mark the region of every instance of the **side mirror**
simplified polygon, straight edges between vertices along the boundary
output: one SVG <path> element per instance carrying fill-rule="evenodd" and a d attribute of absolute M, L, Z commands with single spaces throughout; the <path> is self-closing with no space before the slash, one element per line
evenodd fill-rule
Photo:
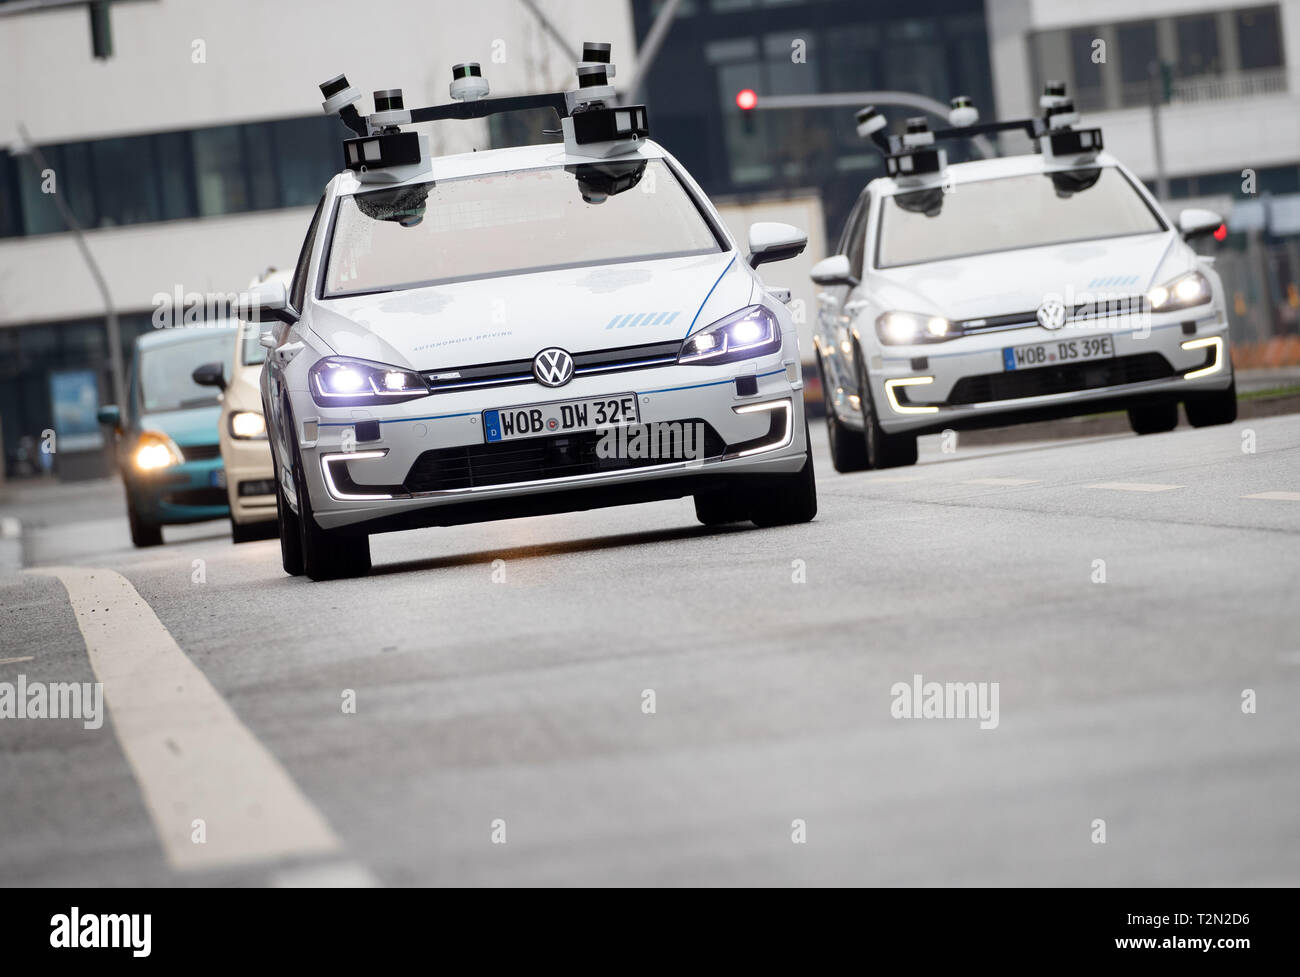
<path fill-rule="evenodd" d="M 748 240 L 750 255 L 748 260 L 751 267 L 756 267 L 760 264 L 792 258 L 802 253 L 807 245 L 807 234 L 789 224 L 774 222 L 758 222 L 750 226 Z"/>
<path fill-rule="evenodd" d="M 274 280 L 261 283 L 240 294 L 239 299 L 239 318 L 249 322 L 261 322 L 280 321 L 291 324 L 298 318 L 289 306 L 287 289 L 283 281 Z"/>
<path fill-rule="evenodd" d="M 817 263 L 811 270 L 811 277 L 814 283 L 824 286 L 853 286 L 858 284 L 858 279 L 853 276 L 849 260 L 846 255 L 839 254 L 828 257 Z"/>
<path fill-rule="evenodd" d="M 191 376 L 193 381 L 200 386 L 212 386 L 224 391 L 226 387 L 222 364 L 217 362 L 210 362 L 193 369 Z"/>
<path fill-rule="evenodd" d="M 1213 211 L 1191 207 L 1180 212 L 1177 221 L 1180 232 L 1185 240 L 1191 240 L 1196 238 L 1214 234 L 1224 225 L 1223 217 Z"/>
<path fill-rule="evenodd" d="M 119 406 L 114 404 L 100 406 L 97 411 L 97 420 L 102 425 L 112 426 L 116 430 L 121 428 L 121 411 Z"/>
<path fill-rule="evenodd" d="M 263 331 L 259 336 L 259 345 L 264 348 L 270 350 L 277 348 L 277 342 L 274 333 L 269 331 Z"/>

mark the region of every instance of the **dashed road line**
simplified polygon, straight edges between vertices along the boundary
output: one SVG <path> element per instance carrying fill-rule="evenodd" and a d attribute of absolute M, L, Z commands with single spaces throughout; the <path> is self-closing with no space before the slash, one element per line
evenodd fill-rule
<path fill-rule="evenodd" d="M 97 680 L 102 683 L 111 725 L 136 778 L 169 864 L 177 870 L 205 869 L 290 856 L 336 853 L 342 845 L 322 814 L 299 789 L 283 767 L 240 720 L 180 647 L 127 578 L 111 570 L 76 567 L 47 567 L 27 572 L 57 577 L 65 586 Z M 206 842 L 193 841 L 201 818 Z"/>
<path fill-rule="evenodd" d="M 1083 487 L 1094 489 L 1135 492 L 1143 492 L 1147 493 L 1169 491 L 1186 487 L 1181 485 L 1154 483 L 1122 482 L 1104 482 L 1091 484 Z"/>
<path fill-rule="evenodd" d="M 20 663 L 34 660 L 34 656 L 26 656 L 22 657 L 16 657 L 0 659 L 0 665 L 4 665 Z"/>
<path fill-rule="evenodd" d="M 1300 502 L 1300 492 L 1280 491 L 1270 491 L 1245 495 L 1240 498 L 1247 499 L 1287 501 L 1293 501 Z"/>
<path fill-rule="evenodd" d="M 355 862 L 345 861 L 290 867 L 275 872 L 268 878 L 268 885 L 277 888 L 377 888 L 381 884 L 367 868 Z"/>

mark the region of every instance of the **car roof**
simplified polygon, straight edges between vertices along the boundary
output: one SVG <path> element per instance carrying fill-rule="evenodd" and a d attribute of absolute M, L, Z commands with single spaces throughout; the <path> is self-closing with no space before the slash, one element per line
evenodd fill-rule
<path fill-rule="evenodd" d="M 936 186 L 948 181 L 958 184 L 1029 174 L 1038 174 L 1092 167 L 1119 166 L 1118 160 L 1103 151 L 1097 155 L 1094 161 L 1082 165 L 1048 160 L 1041 154 L 1033 153 L 976 160 L 949 165 L 944 172 L 929 182 Z M 880 177 L 870 182 L 869 186 L 873 193 L 886 196 L 913 191 L 924 185 L 910 182 L 901 185 L 890 177 Z"/>
<path fill-rule="evenodd" d="M 209 325 L 199 324 L 178 328 L 157 329 L 151 332 L 142 334 L 135 339 L 137 349 L 144 350 L 195 341 L 205 336 L 231 334 L 237 329 L 238 325 L 234 320 L 219 320 L 224 324 L 218 325 Z"/>
<path fill-rule="evenodd" d="M 346 170 L 334 177 L 335 191 L 340 196 L 432 181 L 448 180 L 471 176 L 559 166 L 612 163 L 668 157 L 668 153 L 654 141 L 645 139 L 632 151 L 601 158 L 567 154 L 561 141 L 529 146 L 511 147 L 432 157 L 429 169 L 406 181 L 389 183 L 370 182 L 362 183 L 354 172 Z"/>

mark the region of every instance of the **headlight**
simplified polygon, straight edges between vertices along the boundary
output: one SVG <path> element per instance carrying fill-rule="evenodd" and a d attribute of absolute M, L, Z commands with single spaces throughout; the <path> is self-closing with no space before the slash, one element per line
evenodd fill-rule
<path fill-rule="evenodd" d="M 169 437 L 158 432 L 144 431 L 138 439 L 133 458 L 136 467 L 143 471 L 150 471 L 181 464 L 184 460 L 180 450 Z"/>
<path fill-rule="evenodd" d="M 1165 312 L 1188 308 L 1209 302 L 1212 295 L 1211 287 L 1207 278 L 1198 271 L 1191 271 L 1149 291 L 1147 297 L 1153 312 Z"/>
<path fill-rule="evenodd" d="M 313 399 L 319 406 L 355 406 L 399 402 L 425 396 L 429 393 L 428 386 L 419 374 L 396 367 L 343 357 L 327 357 L 314 364 L 310 371 L 310 386 Z"/>
<path fill-rule="evenodd" d="M 231 436 L 237 439 L 266 439 L 266 427 L 263 415 L 259 412 L 237 411 L 231 413 L 229 417 L 229 428 Z"/>
<path fill-rule="evenodd" d="M 944 317 L 899 311 L 891 311 L 883 314 L 876 320 L 876 329 L 881 342 L 891 345 L 903 345 L 923 343 L 941 342 L 958 336 L 961 329 Z"/>
<path fill-rule="evenodd" d="M 694 333 L 683 342 L 678 359 L 678 363 L 720 363 L 754 358 L 778 351 L 781 347 L 781 337 L 779 324 L 775 316 L 763 306 L 751 306 L 724 318 Z"/>

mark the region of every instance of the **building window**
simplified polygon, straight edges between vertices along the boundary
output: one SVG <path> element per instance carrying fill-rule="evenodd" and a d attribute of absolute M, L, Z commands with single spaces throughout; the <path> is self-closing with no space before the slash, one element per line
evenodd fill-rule
<path fill-rule="evenodd" d="M 1235 13 L 1240 65 L 1244 71 L 1284 67 L 1278 8 L 1274 6 L 1239 11 Z"/>
<path fill-rule="evenodd" d="M 1217 27 L 1217 19 L 1213 14 L 1176 18 L 1177 56 L 1176 69 L 1178 77 L 1183 79 L 1217 75 L 1222 72 Z"/>
<path fill-rule="evenodd" d="M 1157 30 L 1155 21 L 1145 21 L 1118 25 L 1116 30 L 1120 75 L 1120 101 L 1123 106 L 1143 105 L 1150 103 L 1150 73 L 1153 65 L 1158 59 Z"/>

